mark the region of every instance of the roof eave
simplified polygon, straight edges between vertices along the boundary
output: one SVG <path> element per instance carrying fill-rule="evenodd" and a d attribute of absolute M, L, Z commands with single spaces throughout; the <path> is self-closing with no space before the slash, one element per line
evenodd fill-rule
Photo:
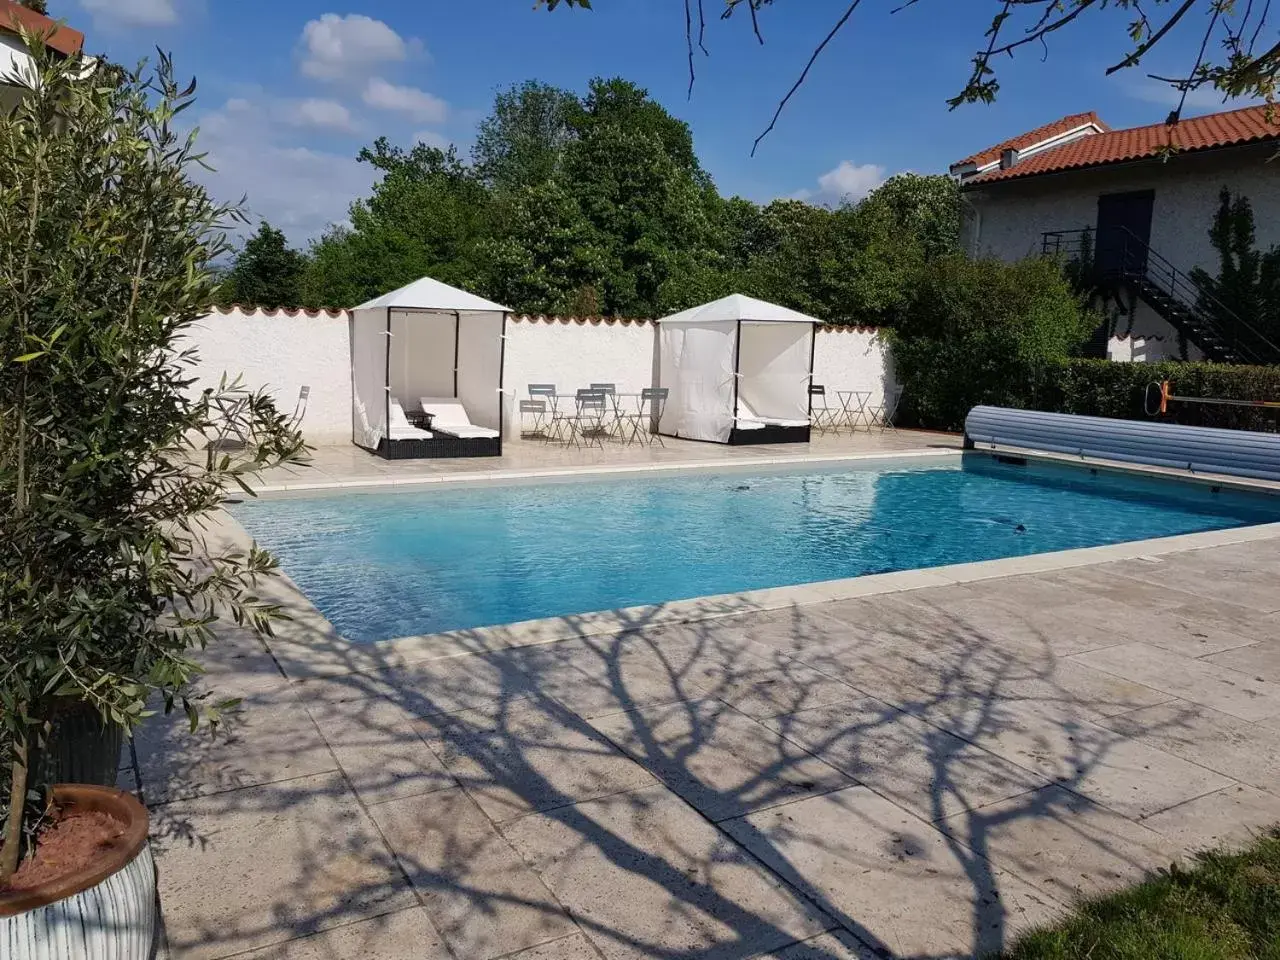
<path fill-rule="evenodd" d="M 1083 164 L 1067 167 L 984 180 L 976 178 L 961 182 L 960 189 L 966 191 L 1003 184 L 1020 182 L 1104 168 L 1125 167 L 1154 162 L 1164 162 L 1158 154 L 1126 159 Z M 1174 155 L 1201 155 L 1241 148 L 1270 144 L 1280 144 L 1280 133 L 1273 135 L 1227 144 L 1179 149 Z"/>

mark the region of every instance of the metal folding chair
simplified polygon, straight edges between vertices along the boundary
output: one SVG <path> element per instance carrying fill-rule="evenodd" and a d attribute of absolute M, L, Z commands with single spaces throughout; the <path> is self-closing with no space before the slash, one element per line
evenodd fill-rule
<path fill-rule="evenodd" d="M 560 435 L 560 430 L 567 417 L 559 414 L 557 402 L 557 392 L 556 385 L 551 383 L 529 383 L 527 389 L 530 400 L 544 403 L 545 409 L 543 414 L 545 431 L 543 438 L 546 442 L 563 439 Z"/>
<path fill-rule="evenodd" d="M 287 424 L 287 428 L 291 430 L 297 429 L 300 425 L 306 413 L 309 399 L 310 389 L 309 385 L 305 385 L 300 388 L 299 396 L 295 406 L 295 409 Z"/>
<path fill-rule="evenodd" d="M 575 415 L 567 418 L 569 429 L 568 442 L 572 445 L 576 440 L 578 445 L 589 444 L 593 442 L 603 448 L 603 438 L 608 435 L 605 424 L 611 407 L 607 396 L 602 390 L 578 389 L 575 398 Z"/>
<path fill-rule="evenodd" d="M 838 434 L 839 430 L 839 423 L 837 417 L 840 409 L 829 405 L 825 385 L 815 384 L 809 384 L 810 414 L 812 425 L 821 434 L 831 431 Z"/>
<path fill-rule="evenodd" d="M 669 388 L 642 388 L 639 400 L 639 410 L 632 418 L 632 442 L 646 441 L 650 446 L 656 441 L 660 446 L 666 448 L 657 427 L 661 420 L 669 394 Z"/>
<path fill-rule="evenodd" d="M 547 403 L 542 400 L 521 400 L 519 404 L 521 427 L 521 439 L 547 439 L 549 426 L 547 415 Z"/>
<path fill-rule="evenodd" d="M 884 399 L 881 410 L 880 426 L 882 433 L 885 429 L 896 431 L 896 426 L 894 422 L 903 392 L 903 387 L 899 385 L 894 387 L 892 391 L 888 392 Z"/>
<path fill-rule="evenodd" d="M 625 442 L 623 419 L 623 413 L 618 404 L 616 383 L 590 383 L 589 390 L 603 393 L 606 398 L 608 409 L 606 419 L 607 434 L 610 438 Z"/>

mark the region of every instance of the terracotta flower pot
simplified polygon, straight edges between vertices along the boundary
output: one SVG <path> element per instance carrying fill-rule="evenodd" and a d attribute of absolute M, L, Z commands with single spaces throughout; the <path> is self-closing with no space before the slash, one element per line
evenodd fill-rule
<path fill-rule="evenodd" d="M 67 810 L 104 812 L 125 825 L 124 835 L 91 866 L 31 889 L 0 894 L 0 956 L 8 960 L 149 960 L 154 955 L 156 907 L 155 868 L 147 841 L 149 822 L 147 811 L 133 796 L 112 788 L 86 785 L 57 785 L 52 792 L 56 803 Z"/>

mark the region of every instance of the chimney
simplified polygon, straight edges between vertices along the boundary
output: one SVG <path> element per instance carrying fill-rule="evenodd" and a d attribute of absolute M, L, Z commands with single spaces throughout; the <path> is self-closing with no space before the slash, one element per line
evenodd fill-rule
<path fill-rule="evenodd" d="M 1019 152 L 1015 147 L 1003 150 L 1000 159 L 1000 169 L 1008 169 L 1014 166 L 1019 160 Z"/>

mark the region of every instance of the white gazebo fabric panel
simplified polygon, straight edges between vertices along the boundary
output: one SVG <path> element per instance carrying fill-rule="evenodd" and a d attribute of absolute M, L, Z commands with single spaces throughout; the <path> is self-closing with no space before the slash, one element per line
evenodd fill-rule
<path fill-rule="evenodd" d="M 450 397 L 454 395 L 454 346 L 456 318 L 454 312 L 391 309 L 391 346 L 390 383 L 391 395 L 400 401 L 405 410 L 417 410 L 420 397 Z"/>
<path fill-rule="evenodd" d="M 502 374 L 504 314 L 489 312 L 461 312 L 458 327 L 458 365 L 457 396 L 473 424 L 500 431 L 502 395 L 500 389 Z M 453 396 L 451 383 L 450 389 L 435 396 Z M 453 341 L 451 336 L 448 341 L 451 346 Z"/>
<path fill-rule="evenodd" d="M 763 420 L 806 421 L 809 416 L 809 388 L 815 327 L 810 323 L 758 323 L 744 322 L 741 326 L 738 362 L 738 393 L 740 402 Z"/>
<path fill-rule="evenodd" d="M 351 315 L 351 356 L 353 439 L 355 444 L 375 450 L 386 433 L 387 421 L 387 385 L 386 381 L 389 340 L 387 333 L 387 311 L 383 309 L 355 309 Z"/>
<path fill-rule="evenodd" d="M 661 384 L 670 390 L 660 426 L 661 433 L 689 439 L 727 442 L 733 427 L 735 341 L 738 325 L 735 320 L 715 322 L 662 322 L 659 327 L 661 341 L 660 372 Z"/>

